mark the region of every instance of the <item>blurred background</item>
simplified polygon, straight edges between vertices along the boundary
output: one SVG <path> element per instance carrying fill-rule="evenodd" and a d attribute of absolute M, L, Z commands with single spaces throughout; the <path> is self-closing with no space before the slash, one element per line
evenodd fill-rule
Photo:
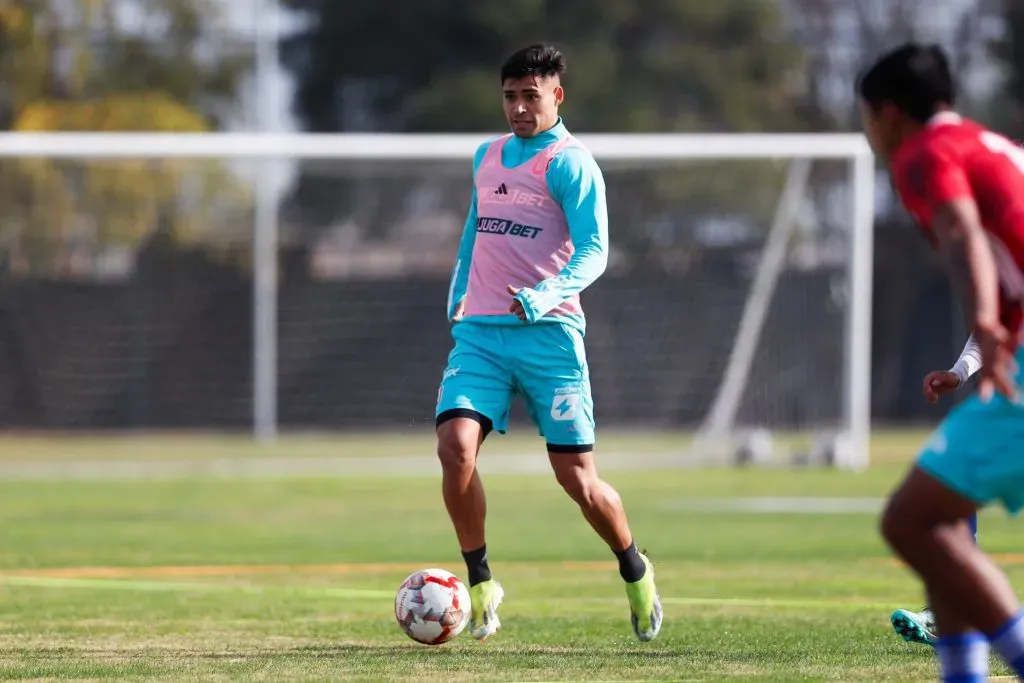
<path fill-rule="evenodd" d="M 962 86 L 960 109 L 1012 137 L 1024 134 L 1024 2 L 1022 0 L 0 0 L 0 679 L 50 680 L 936 680 L 932 649 L 904 644 L 886 618 L 924 603 L 915 577 L 895 562 L 876 531 L 885 496 L 927 437 L 926 430 L 966 391 L 931 407 L 919 395 L 925 372 L 950 367 L 968 336 L 937 260 L 895 200 L 882 166 L 874 177 L 874 206 L 854 191 L 849 157 L 835 145 L 863 145 L 862 136 L 816 139 L 822 158 L 656 158 L 631 152 L 631 134 L 858 133 L 853 86 L 859 68 L 878 52 L 910 39 L 939 41 L 952 56 Z M 665 603 L 666 624 L 657 642 L 633 644 L 615 560 L 555 481 L 535 430 L 518 405 L 509 435 L 490 437 L 479 461 L 487 487 L 487 552 L 508 593 L 501 635 L 483 647 L 465 636 L 444 650 L 411 643 L 391 619 L 395 590 L 412 570 L 464 567 L 440 493 L 434 404 L 451 340 L 445 308 L 451 271 L 470 199 L 471 153 L 476 144 L 506 131 L 499 84 L 500 63 L 517 48 L 550 40 L 567 54 L 563 117 L 575 134 L 621 152 L 618 159 L 598 157 L 607 181 L 612 249 L 607 273 L 582 296 L 598 429 L 598 463 L 624 500 L 639 547 L 651 549 Z M 717 414 L 728 430 L 768 429 L 795 457 L 813 454 L 819 434 L 846 427 L 856 378 L 849 370 L 871 344 L 871 467 L 866 471 L 688 466 L 690 437 Z M 297 143 L 306 134 L 469 135 L 452 143 L 406 137 L 409 146 L 442 145 L 419 160 L 234 154 L 171 157 L 126 144 L 76 136 L 119 132 L 213 134 L 201 144 L 226 145 L 222 132 Z M 1023 580 L 1019 529 L 999 513 L 982 519 L 981 546 Z M 874 215 L 872 263 L 855 258 L 854 221 Z M 728 456 L 764 455 L 768 433 L 756 431 Z M 857 266 L 873 272 L 873 297 L 857 296 Z M 851 311 L 870 309 L 871 334 L 850 328 Z M 330 149 L 346 150 L 350 137 L 331 137 Z M 747 137 L 719 149 L 744 154 Z M 84 141 L 122 158 L 85 153 Z"/>
<path fill-rule="evenodd" d="M 961 111 L 1014 136 L 1024 129 L 1024 4 L 1007 0 L 443 0 L 402 3 L 360 0 L 0 0 L 0 129 L 19 132 L 72 131 L 475 133 L 481 138 L 504 131 L 497 70 L 508 53 L 534 41 L 552 41 L 568 56 L 566 122 L 575 133 L 815 133 L 856 131 L 853 79 L 868 57 L 905 39 L 939 41 L 951 51 L 962 87 Z M 436 388 L 450 343 L 444 312 L 448 278 L 468 205 L 470 160 L 407 163 L 276 160 L 136 160 L 0 159 L 0 430 L 179 429 L 249 430 L 253 418 L 253 225 L 256 194 L 272 194 L 279 242 L 277 402 L 282 430 L 431 427 Z M 590 320 L 588 340 L 601 426 L 685 430 L 699 426 L 715 396 L 786 176 L 784 162 L 736 161 L 660 164 L 607 164 L 613 248 L 608 274 L 584 297 Z M 843 162 L 815 163 L 739 410 L 742 422 L 790 429 L 838 415 L 842 392 L 844 287 L 851 215 Z M 922 374 L 951 365 L 967 336 L 942 273 L 879 173 L 874 246 L 872 418 L 876 426 L 928 425 L 944 408 L 927 406 L 918 395 Z"/>

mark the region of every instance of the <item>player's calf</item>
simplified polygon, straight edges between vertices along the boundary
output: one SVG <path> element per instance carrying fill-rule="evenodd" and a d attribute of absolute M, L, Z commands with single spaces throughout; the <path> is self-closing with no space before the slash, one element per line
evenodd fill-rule
<path fill-rule="evenodd" d="M 554 450 L 561 447 L 549 446 L 549 459 L 558 482 L 564 490 L 580 508 L 587 521 L 608 545 L 614 550 L 620 550 L 627 547 L 632 540 L 621 499 L 616 490 L 598 477 L 592 451 L 578 452 L 567 450 Z"/>
<path fill-rule="evenodd" d="M 472 553 L 481 555 L 486 565 L 485 534 L 486 500 L 482 482 L 476 470 L 476 457 L 485 434 L 480 422 L 471 418 L 455 416 L 443 420 L 439 418 L 437 452 L 442 468 L 442 489 L 445 505 L 455 530 L 463 554 Z M 467 558 L 467 565 L 470 571 L 470 585 L 473 585 L 473 567 Z"/>
<path fill-rule="evenodd" d="M 486 418 L 460 410 L 439 414 L 437 426 L 437 454 L 442 467 L 442 486 L 445 504 L 454 527 L 466 565 L 471 604 L 470 632 L 475 639 L 482 640 L 491 636 L 501 627 L 496 611 L 503 598 L 503 590 L 499 583 L 493 580 L 488 562 L 485 534 L 486 500 L 482 482 L 476 469 L 477 455 L 490 426 Z"/>
<path fill-rule="evenodd" d="M 927 605 L 919 611 L 915 611 L 903 608 L 897 609 L 890 615 L 890 622 L 896 634 L 907 642 L 934 646 L 938 638 L 934 613 Z M 976 546 L 978 542 L 978 531 L 977 512 L 965 519 Z"/>
<path fill-rule="evenodd" d="M 882 517 L 881 532 L 888 544 L 922 578 L 930 595 L 938 596 L 948 603 L 948 610 L 958 615 L 965 623 L 986 633 L 993 632 L 1005 623 L 1018 609 L 1015 595 L 1006 578 L 977 547 L 965 521 L 974 512 L 975 504 L 952 490 L 919 466 L 915 466 L 891 498 Z M 937 626 L 942 633 L 941 621 Z"/>
<path fill-rule="evenodd" d="M 620 496 L 614 488 L 598 476 L 593 464 L 592 453 L 580 454 L 574 457 L 555 451 L 550 453 L 557 481 L 580 508 L 585 518 L 609 546 L 618 560 L 620 576 L 628 584 L 638 583 L 648 571 L 648 564 L 638 550 L 633 540 Z"/>
<path fill-rule="evenodd" d="M 979 650 L 971 633 L 977 631 L 987 636 L 993 648 L 1024 679 L 1024 618 L 1015 594 L 1005 575 L 973 542 L 973 535 L 964 519 L 973 513 L 973 503 L 952 491 L 920 467 L 915 467 L 892 497 L 882 519 L 882 533 L 888 543 L 914 570 L 922 579 L 930 596 L 941 597 L 944 610 L 955 618 L 952 632 L 943 622 L 942 614 L 938 614 L 939 647 L 940 662 L 944 652 L 959 651 L 967 647 L 971 653 Z M 947 667 L 957 668 L 954 661 Z"/>
<path fill-rule="evenodd" d="M 626 592 L 630 607 L 630 619 L 635 634 L 641 641 L 651 641 L 658 635 L 662 622 L 662 606 L 654 580 L 654 572 L 651 563 L 637 548 L 632 538 L 621 499 L 615 489 L 599 478 L 594 464 L 592 452 L 581 453 L 555 450 L 549 444 L 549 455 L 557 480 L 566 492 L 579 506 L 585 518 L 609 546 L 618 560 L 620 575 L 626 584 Z"/>

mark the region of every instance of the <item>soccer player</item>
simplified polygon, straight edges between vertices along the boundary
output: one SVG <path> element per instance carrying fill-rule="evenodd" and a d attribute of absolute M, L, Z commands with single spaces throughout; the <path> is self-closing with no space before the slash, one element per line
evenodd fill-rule
<path fill-rule="evenodd" d="M 604 179 L 591 154 L 568 132 L 558 113 L 565 95 L 560 79 L 566 67 L 563 55 L 552 46 L 534 45 L 516 52 L 503 64 L 500 74 L 504 112 L 512 133 L 480 145 L 473 160 L 474 190 L 451 281 L 448 306 L 454 344 L 442 377 L 436 409 L 437 449 L 443 472 L 443 497 L 467 566 L 471 602 L 470 633 L 481 640 L 494 634 L 500 625 L 496 610 L 503 597 L 502 587 L 491 576 L 485 539 L 485 493 L 475 464 L 482 443 L 491 430 L 505 433 L 512 396 L 520 395 L 546 443 L 549 461 L 558 482 L 580 508 L 586 520 L 617 556 L 636 636 L 644 642 L 656 638 L 663 615 L 650 560 L 637 550 L 618 493 L 598 476 L 594 461 L 595 423 L 584 342 L 585 320 L 578 295 L 605 271 L 608 251 L 608 225 Z"/>
<path fill-rule="evenodd" d="M 922 391 L 926 399 L 931 403 L 937 402 L 941 396 L 952 392 L 962 385 L 980 369 L 981 361 L 980 348 L 972 336 L 967 342 L 960 356 L 952 368 L 947 371 L 933 371 L 924 378 Z M 934 646 L 937 639 L 934 612 L 927 606 L 919 612 L 906 609 L 897 609 L 890 615 L 890 621 L 895 632 L 906 641 Z M 977 544 L 977 514 L 969 516 L 967 523 Z"/>
<path fill-rule="evenodd" d="M 1024 152 L 1013 143 L 954 113 L 954 85 L 946 55 L 939 47 L 909 44 L 883 56 L 858 79 L 857 87 L 866 134 L 876 152 L 888 162 L 900 197 L 934 247 L 945 256 L 981 354 L 979 390 L 949 413 L 891 497 L 881 520 L 881 533 L 889 545 L 922 579 L 938 630 L 936 649 L 943 681 L 971 683 L 987 679 L 990 646 L 1020 675 L 1024 678 L 1024 614 L 1007 577 L 974 542 L 966 520 L 980 508 L 998 500 L 1013 514 L 1024 507 L 1024 406 L 1017 397 L 1022 353 L 1018 344 L 1024 294 Z"/>

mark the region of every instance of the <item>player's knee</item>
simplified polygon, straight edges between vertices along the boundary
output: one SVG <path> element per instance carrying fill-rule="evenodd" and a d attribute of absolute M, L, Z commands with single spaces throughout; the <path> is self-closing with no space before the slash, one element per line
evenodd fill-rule
<path fill-rule="evenodd" d="M 879 522 L 879 530 L 882 537 L 893 550 L 900 552 L 911 542 L 917 531 L 902 506 L 891 498 L 884 510 Z"/>
<path fill-rule="evenodd" d="M 473 429 L 465 428 L 460 428 L 459 420 L 453 420 L 443 424 L 438 427 L 437 455 L 443 468 L 450 471 L 461 471 L 472 470 L 475 466 L 476 453 L 479 447 L 479 432 L 474 433 Z"/>
<path fill-rule="evenodd" d="M 610 487 L 603 485 L 596 472 L 580 467 L 556 470 L 556 478 L 558 482 L 571 499 L 583 508 L 590 508 L 610 497 L 617 495 Z"/>
<path fill-rule="evenodd" d="M 886 507 L 880 521 L 880 532 L 889 547 L 905 558 L 914 554 L 914 549 L 920 547 L 922 543 L 931 544 L 937 542 L 943 543 L 947 530 L 944 526 L 935 523 L 899 500 L 893 499 Z"/>
<path fill-rule="evenodd" d="M 556 472 L 556 478 L 559 484 L 568 495 L 577 503 L 585 506 L 589 501 L 592 492 L 592 488 L 586 478 L 574 471 L 565 472 Z"/>
<path fill-rule="evenodd" d="M 879 533 L 888 546 L 895 550 L 900 538 L 901 531 L 899 516 L 894 516 L 889 505 L 888 505 L 879 519 Z"/>

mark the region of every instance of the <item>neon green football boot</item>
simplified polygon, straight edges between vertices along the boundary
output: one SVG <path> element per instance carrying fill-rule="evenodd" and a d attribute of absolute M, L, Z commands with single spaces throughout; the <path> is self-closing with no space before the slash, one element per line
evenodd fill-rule
<path fill-rule="evenodd" d="M 638 581 L 626 584 L 626 591 L 630 607 L 630 614 L 633 630 L 639 640 L 646 642 L 654 640 L 657 636 L 661 628 L 663 617 L 662 605 L 655 584 L 653 564 L 642 552 L 640 555 L 646 567 L 645 575 Z"/>
<path fill-rule="evenodd" d="M 497 581 L 491 579 L 475 585 L 469 588 L 471 603 L 471 617 L 469 626 L 472 637 L 478 640 L 483 640 L 493 635 L 500 627 L 500 621 L 497 615 L 497 609 L 503 599 L 504 593 L 503 589 Z"/>

